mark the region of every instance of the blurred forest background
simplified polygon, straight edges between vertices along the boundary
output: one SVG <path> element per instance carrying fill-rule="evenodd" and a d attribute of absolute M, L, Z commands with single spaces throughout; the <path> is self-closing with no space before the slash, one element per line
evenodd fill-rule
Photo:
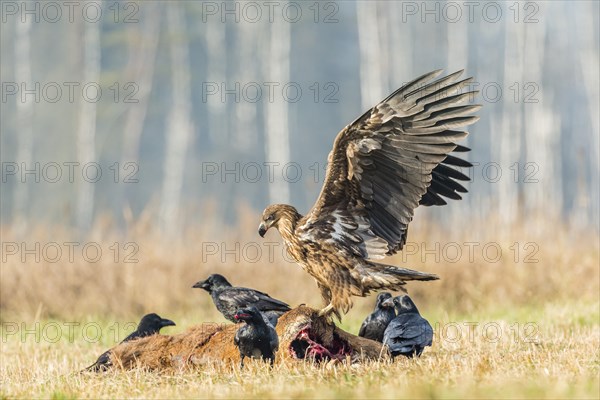
<path fill-rule="evenodd" d="M 161 398 L 209 396 L 227 398 L 388 398 L 598 398 L 600 331 L 600 1 L 176 1 L 0 1 L 0 341 L 0 398 Z M 467 89 L 482 91 L 472 102 L 484 105 L 464 144 L 473 150 L 465 155 L 474 165 L 464 198 L 442 207 L 417 208 L 404 250 L 384 262 L 437 274 L 439 281 L 407 283 L 406 289 L 436 333 L 423 359 L 371 364 L 330 363 L 313 369 L 308 362 L 289 369 L 202 370 L 163 375 L 140 370 L 91 378 L 77 372 L 131 332 L 143 314 L 154 312 L 178 324 L 162 331 L 170 335 L 207 321 L 224 322 L 207 293 L 191 286 L 212 273 L 223 273 L 233 284 L 259 289 L 292 305 L 323 306 L 314 280 L 287 257 L 278 233 L 271 230 L 263 239 L 256 233 L 261 211 L 272 202 L 288 202 L 304 214 L 313 205 L 323 182 L 327 156 L 337 132 L 405 82 L 437 68 L 449 73 L 462 69 L 476 81 Z M 358 298 L 338 326 L 355 334 L 376 300 L 374 296 Z"/>
<path fill-rule="evenodd" d="M 294 304 L 318 298 L 312 279 L 278 255 L 274 259 L 240 260 L 224 253 L 241 244 L 264 243 L 255 232 L 261 210 L 271 202 L 289 202 L 305 213 L 315 201 L 323 180 L 327 156 L 337 132 L 406 81 L 441 67 L 448 73 L 464 68 L 480 95 L 472 101 L 483 104 L 480 121 L 469 129 L 467 158 L 475 164 L 468 194 L 446 206 L 418 210 L 409 237 L 422 251 L 390 262 L 441 274 L 442 282 L 411 286 L 422 303 L 427 292 L 446 306 L 475 307 L 483 301 L 521 304 L 564 296 L 597 295 L 600 174 L 599 91 L 599 2 L 593 1 L 476 2 L 346 1 L 300 2 L 89 1 L 72 3 L 3 1 L 0 45 L 2 178 L 0 198 L 3 250 L 0 310 L 38 316 L 41 304 L 54 315 L 104 312 L 130 315 L 147 311 L 184 310 L 197 306 L 200 297 L 189 295 L 191 285 L 211 272 L 222 272 L 236 283 L 257 287 Z M 423 245 L 450 241 L 459 243 L 464 255 L 468 250 L 462 242 L 495 243 L 503 249 L 500 263 L 490 264 L 488 257 L 447 262 L 449 258 L 422 257 Z M 64 241 L 94 240 L 104 251 L 101 261 L 92 263 L 77 250 L 75 261 L 66 260 Z M 54 241 L 63 249 L 62 259 L 31 255 Z M 292 278 L 299 285 L 289 292 L 284 289 Z M 205 245 L 209 242 L 221 246 L 216 250 Z M 279 243 L 278 235 L 266 238 Z"/>
<path fill-rule="evenodd" d="M 2 224 L 20 224 L 20 233 L 42 222 L 88 230 L 98 217 L 109 216 L 120 229 L 151 208 L 156 228 L 175 236 L 185 224 L 237 224 L 240 203 L 260 212 L 270 202 L 290 202 L 304 213 L 313 204 L 323 179 L 326 159 L 337 131 L 407 80 L 439 67 L 451 72 L 462 68 L 477 81 L 471 88 L 483 90 L 476 102 L 484 104 L 480 122 L 470 129 L 467 145 L 474 150 L 467 156 L 477 164 L 472 173 L 473 181 L 464 200 L 435 211 L 437 220 L 498 214 L 508 222 L 539 212 L 581 226 L 599 228 L 599 153 L 598 2 L 476 2 L 470 8 L 459 2 L 276 2 L 269 6 L 259 2 L 102 2 L 75 5 L 70 16 L 67 6 L 53 7 L 41 2 L 3 2 L 1 41 L 2 119 Z"/>

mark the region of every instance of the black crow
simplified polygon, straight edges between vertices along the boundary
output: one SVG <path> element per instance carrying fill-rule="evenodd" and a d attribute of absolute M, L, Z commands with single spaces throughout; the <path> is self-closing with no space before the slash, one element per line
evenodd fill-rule
<path fill-rule="evenodd" d="M 239 349 L 241 360 L 240 368 L 244 368 L 244 357 L 259 358 L 265 360 L 269 360 L 272 366 L 274 362 L 275 356 L 278 346 L 278 337 L 276 332 L 271 324 L 266 323 L 261 313 L 255 306 L 239 309 L 234 315 L 235 321 L 244 321 L 245 325 L 239 328 L 234 337 L 234 343 Z"/>
<path fill-rule="evenodd" d="M 161 318 L 160 316 L 154 313 L 152 313 L 144 316 L 138 325 L 136 330 L 127 336 L 121 343 L 122 343 L 149 336 L 159 333 L 159 332 L 163 327 L 176 325 L 173 321 Z M 110 359 L 110 349 L 101 355 L 94 364 L 84 370 L 94 372 L 105 371 L 112 365 Z"/>
<path fill-rule="evenodd" d="M 384 332 L 388 325 L 396 316 L 392 302 L 385 303 L 385 301 L 392 298 L 391 294 L 387 292 L 382 293 L 378 294 L 374 312 L 367 317 L 362 324 L 359 331 L 359 336 L 380 342 L 383 342 Z"/>
<path fill-rule="evenodd" d="M 428 321 L 421 317 L 417 308 L 409 296 L 405 295 L 386 300 L 384 303 L 388 304 L 393 304 L 398 314 L 389 324 L 384 333 L 383 343 L 388 347 L 393 357 L 401 354 L 408 357 L 420 356 L 425 346 L 432 346 L 433 330 Z"/>
<path fill-rule="evenodd" d="M 193 285 L 193 288 L 202 288 L 210 294 L 216 307 L 228 321 L 236 322 L 235 315 L 237 310 L 254 306 L 262 313 L 274 327 L 279 316 L 290 310 L 289 305 L 279 300 L 272 298 L 268 294 L 252 289 L 240 287 L 233 287 L 222 275 L 216 274 L 212 274 L 205 281 L 200 281 Z"/>

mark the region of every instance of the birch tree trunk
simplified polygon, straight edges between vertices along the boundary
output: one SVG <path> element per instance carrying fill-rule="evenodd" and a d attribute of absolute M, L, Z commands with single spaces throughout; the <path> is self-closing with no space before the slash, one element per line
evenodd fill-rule
<path fill-rule="evenodd" d="M 265 107 L 266 155 L 267 162 L 277 162 L 272 183 L 268 183 L 270 203 L 289 203 L 290 194 L 289 185 L 281 173 L 288 164 L 290 160 L 288 113 L 288 104 L 281 95 L 282 88 L 289 82 L 290 70 L 290 33 L 291 27 L 289 22 L 281 20 L 276 20 L 270 24 L 269 46 L 265 48 L 266 53 L 268 81 L 279 83 L 275 87 L 276 95 L 273 102 L 267 102 Z"/>
<path fill-rule="evenodd" d="M 256 80 L 258 70 L 256 62 L 257 44 L 258 41 L 257 28 L 254 24 L 242 21 L 237 27 L 238 69 L 236 76 L 238 81 L 241 83 L 241 87 Z M 250 151 L 258 141 L 257 110 L 257 103 L 242 98 L 240 102 L 236 103 L 235 112 L 235 120 L 232 132 L 235 139 L 231 142 L 238 151 Z"/>
<path fill-rule="evenodd" d="M 519 100 L 526 118 L 524 118 L 526 153 L 526 161 L 520 166 L 519 179 L 524 187 L 525 206 L 530 213 L 537 211 L 543 213 L 543 218 L 558 218 L 562 205 L 562 197 L 561 193 L 562 183 L 561 171 L 560 136 L 561 116 L 553 110 L 553 93 L 549 90 L 545 92 L 543 82 L 543 72 L 545 45 L 545 23 L 543 19 L 537 24 L 524 24 L 524 35 L 526 39 L 524 45 L 523 72 L 519 89 Z M 538 91 L 534 97 L 529 100 L 528 89 L 533 84 Z M 528 172 L 539 170 L 532 178 Z"/>
<path fill-rule="evenodd" d="M 137 103 L 128 103 L 129 109 L 127 115 L 124 130 L 124 140 L 121 166 L 126 162 L 132 162 L 137 163 L 139 159 L 140 138 L 142 133 L 147 112 L 150 94 L 152 89 L 155 62 L 160 30 L 160 17 L 161 7 L 160 3 L 148 2 L 144 4 L 144 19 L 141 31 L 133 27 L 131 31 L 130 56 L 130 75 L 138 85 L 138 91 L 135 97 L 138 101 Z"/>
<path fill-rule="evenodd" d="M 577 23 L 578 37 L 580 38 L 581 48 L 578 59 L 579 65 L 583 78 L 583 86 L 586 92 L 588 111 L 592 129 L 590 140 L 592 144 L 587 148 L 589 152 L 590 172 L 591 176 L 588 184 L 584 177 L 580 176 L 575 202 L 573 219 L 575 226 L 579 228 L 589 226 L 590 222 L 596 229 L 599 225 L 600 183 L 600 118 L 597 113 L 600 108 L 600 96 L 598 90 L 600 86 L 600 65 L 598 55 L 597 41 L 589 33 L 594 31 L 594 19 L 595 11 L 593 3 L 585 4 L 589 9 L 581 13 Z M 586 163 L 582 159 L 581 164 Z M 585 169 L 583 164 L 581 170 Z"/>
<path fill-rule="evenodd" d="M 391 75 L 392 69 L 390 65 L 390 54 L 397 49 L 390 48 L 390 45 L 393 45 L 393 40 L 390 40 L 390 33 L 389 29 L 390 21 L 390 3 L 383 3 L 377 2 L 370 5 L 375 8 L 375 10 L 377 21 L 375 28 L 377 32 L 377 36 L 380 50 L 378 57 L 379 77 L 381 84 L 382 97 L 381 97 L 374 101 L 376 102 L 367 107 L 371 107 L 384 98 L 387 93 L 391 92 Z"/>
<path fill-rule="evenodd" d="M 524 75 L 523 67 L 524 31 L 523 24 L 515 24 L 510 18 L 506 18 L 504 30 L 505 49 L 504 58 L 504 74 L 502 87 L 504 99 L 502 113 L 497 121 L 491 121 L 491 138 L 490 143 L 498 143 L 497 147 L 491 146 L 491 159 L 498 164 L 500 172 L 505 172 L 494 185 L 496 189 L 495 197 L 498 203 L 498 211 L 501 222 L 501 227 L 510 227 L 515 221 L 519 211 L 518 192 L 518 185 L 510 175 L 510 167 L 519 161 L 521 153 L 521 142 L 524 131 L 521 101 L 508 98 L 510 94 L 508 87 L 515 83 L 520 84 Z M 491 175 L 488 179 L 495 179 Z"/>
<path fill-rule="evenodd" d="M 161 13 L 165 7 L 160 3 L 146 2 L 144 6 L 144 19 L 140 30 L 137 25 L 130 27 L 129 37 L 130 43 L 129 82 L 135 82 L 138 86 L 136 97 L 137 103 L 127 103 L 128 109 L 124 126 L 124 136 L 120 167 L 123 171 L 132 172 L 131 165 L 139 170 L 139 156 L 141 136 L 144 128 L 153 82 L 157 51 L 160 34 L 160 27 Z M 130 207 L 130 196 L 136 188 L 126 185 L 119 185 L 118 198 L 118 203 L 122 208 L 125 219 L 128 223 L 132 222 L 132 215 Z"/>
<path fill-rule="evenodd" d="M 356 4 L 360 59 L 360 78 L 361 100 L 362 111 L 365 111 L 384 98 L 383 84 L 381 74 L 381 48 L 378 29 L 377 10 L 377 2 L 357 1 Z"/>
<path fill-rule="evenodd" d="M 169 4 L 167 8 L 168 30 L 171 44 L 170 49 L 172 85 L 172 93 L 171 108 L 168 118 L 166 133 L 166 151 L 164 165 L 164 174 L 162 188 L 162 196 L 159 214 L 163 231 L 167 236 L 172 237 L 179 233 L 180 225 L 180 214 L 178 208 L 180 207 L 187 148 L 193 128 L 191 118 L 190 70 L 186 28 L 182 10 L 182 3 Z"/>
<path fill-rule="evenodd" d="M 89 165 L 96 160 L 95 140 L 96 132 L 96 119 L 97 103 L 93 100 L 97 97 L 90 91 L 82 100 L 80 109 L 77 139 L 77 146 L 78 160 L 82 168 Z M 84 68 L 83 79 L 85 83 L 94 83 L 99 84 L 100 66 L 100 28 L 101 22 L 84 22 L 83 44 L 84 48 Z M 95 179 L 95 173 L 94 168 L 89 168 L 89 179 L 82 179 L 79 186 L 79 192 L 77 198 L 77 226 L 83 233 L 90 228 L 92 222 L 94 206 L 94 183 L 89 181 Z"/>
<path fill-rule="evenodd" d="M 211 85 L 216 85 L 218 89 L 217 94 L 211 96 L 207 99 L 208 117 L 208 133 L 214 149 L 224 146 L 228 143 L 228 136 L 225 113 L 226 109 L 226 103 L 221 99 L 222 85 L 227 84 L 226 79 L 226 73 L 225 69 L 227 60 L 225 49 L 225 24 L 214 21 L 209 23 L 205 24 L 205 43 L 207 54 L 207 83 Z M 226 89 L 232 90 L 233 87 L 226 86 Z"/>
<path fill-rule="evenodd" d="M 465 68 L 468 61 L 468 53 L 469 45 L 467 25 L 467 21 L 460 21 L 456 23 L 446 23 L 447 31 L 447 64 L 449 73 Z"/>
<path fill-rule="evenodd" d="M 16 106 L 18 133 L 17 161 L 20 169 L 24 166 L 29 169 L 33 168 L 33 159 L 32 155 L 33 151 L 33 100 L 30 95 L 24 98 L 18 97 Z M 19 19 L 15 23 L 16 27 L 15 58 L 15 80 L 20 84 L 25 85 L 29 90 L 33 87 L 31 67 L 30 33 L 31 29 L 31 18 L 26 18 L 24 22 Z M 14 194 L 14 212 L 15 232 L 19 237 L 27 231 L 28 220 L 27 217 L 29 198 L 29 188 L 27 183 L 19 181 L 16 186 Z"/>
<path fill-rule="evenodd" d="M 390 81 L 393 90 L 400 87 L 404 83 L 412 79 L 414 74 L 412 62 L 412 49 L 413 43 L 411 26 L 402 22 L 402 3 L 398 1 L 393 1 L 386 3 L 389 7 L 389 29 L 391 40 L 388 41 L 389 47 L 383 50 L 389 52 L 390 72 L 391 76 Z"/>

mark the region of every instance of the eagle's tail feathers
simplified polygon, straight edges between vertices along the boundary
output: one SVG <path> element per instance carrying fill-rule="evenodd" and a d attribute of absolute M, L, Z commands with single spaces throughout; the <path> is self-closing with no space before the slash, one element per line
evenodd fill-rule
<path fill-rule="evenodd" d="M 440 279 L 437 275 L 404 268 L 397 267 L 379 263 L 370 262 L 362 266 L 363 270 L 362 279 L 363 287 L 368 290 L 377 290 L 381 289 L 392 290 L 405 290 L 402 286 L 406 285 L 406 281 L 415 280 L 426 281 Z"/>

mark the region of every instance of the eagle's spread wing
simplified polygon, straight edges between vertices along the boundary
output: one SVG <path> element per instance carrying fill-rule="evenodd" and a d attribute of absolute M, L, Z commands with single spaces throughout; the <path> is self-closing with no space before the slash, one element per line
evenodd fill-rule
<path fill-rule="evenodd" d="M 475 123 L 480 118 L 470 115 L 482 106 L 463 104 L 477 92 L 459 93 L 473 78 L 456 81 L 463 71 L 457 72 L 432 82 L 440 74 L 440 70 L 422 76 L 406 84 L 341 131 L 336 137 L 332 151 L 329 156 L 325 181 L 317 202 L 306 216 L 300 228 L 310 238 L 331 240 L 362 257 L 376 259 L 397 252 L 405 245 L 408 225 L 418 205 L 446 205 L 444 198 L 461 199 L 459 193 L 467 191 L 458 181 L 469 181 L 468 177 L 450 166 L 470 167 L 470 163 L 448 154 L 453 151 L 469 151 L 467 147 L 459 146 L 455 142 L 466 137 L 467 132 L 453 130 Z"/>

